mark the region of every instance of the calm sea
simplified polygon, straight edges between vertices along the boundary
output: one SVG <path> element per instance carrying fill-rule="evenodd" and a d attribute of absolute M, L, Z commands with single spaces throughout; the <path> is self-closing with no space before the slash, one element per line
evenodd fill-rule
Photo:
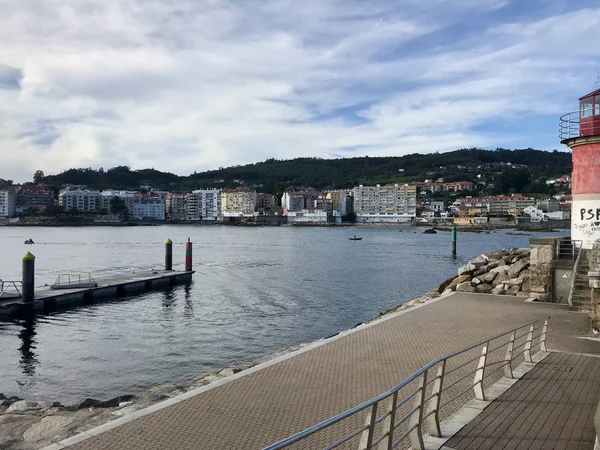
<path fill-rule="evenodd" d="M 458 259 L 451 258 L 451 237 L 448 231 L 428 236 L 412 229 L 349 227 L 332 229 L 273 227 L 256 228 L 213 226 L 165 226 L 121 228 L 0 228 L 0 279 L 20 279 L 21 256 L 28 250 L 36 255 L 37 284 L 51 284 L 59 273 L 90 273 L 97 276 L 162 267 L 165 239 L 173 239 L 175 268 L 183 268 L 185 240 L 190 237 L 194 244 L 194 284 L 60 312 L 26 321 L 0 322 L 0 393 L 73 404 L 87 397 L 106 399 L 122 394 L 133 394 L 165 382 L 191 378 L 201 373 L 252 360 L 286 347 L 308 342 L 339 332 L 376 316 L 381 311 L 421 295 L 454 272 L 469 259 L 485 251 L 527 246 L 530 236 L 510 236 L 503 230 L 488 234 L 458 233 Z M 347 240 L 355 233 L 363 237 L 358 243 Z M 37 243 L 31 247 L 22 244 L 28 237 Z"/>

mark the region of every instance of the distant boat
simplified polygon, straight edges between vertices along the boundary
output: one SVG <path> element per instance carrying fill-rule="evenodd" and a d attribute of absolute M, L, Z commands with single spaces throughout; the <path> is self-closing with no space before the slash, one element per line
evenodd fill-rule
<path fill-rule="evenodd" d="M 29 239 L 23 242 L 25 243 L 23 244 L 30 245 L 34 244 L 34 241 L 31 239 Z"/>
<path fill-rule="evenodd" d="M 362 237 L 357 237 L 355 234 L 354 236 L 349 238 L 349 240 L 354 241 L 358 241 L 362 240 Z"/>

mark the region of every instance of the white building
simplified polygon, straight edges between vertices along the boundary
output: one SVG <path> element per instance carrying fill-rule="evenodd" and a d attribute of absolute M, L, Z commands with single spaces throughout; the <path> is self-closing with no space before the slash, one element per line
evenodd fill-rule
<path fill-rule="evenodd" d="M 132 204 L 137 194 L 137 193 L 133 191 L 113 190 L 105 190 L 100 193 L 101 198 L 100 205 L 98 209 L 104 209 L 111 213 L 111 202 L 114 197 L 121 198 L 119 199 L 123 200 L 130 214 L 132 213 Z"/>
<path fill-rule="evenodd" d="M 132 203 L 131 217 L 135 220 L 165 220 L 165 205 L 162 198 L 157 198 L 147 197 L 145 198 L 136 198 Z"/>
<path fill-rule="evenodd" d="M 288 211 L 287 217 L 288 223 L 328 223 L 328 216 L 327 211 L 323 210 L 311 210 L 305 209 L 301 211 Z"/>
<path fill-rule="evenodd" d="M 440 212 L 440 213 L 445 210 L 444 202 L 442 201 L 431 201 L 429 205 L 429 208 L 434 211 L 436 212 Z"/>
<path fill-rule="evenodd" d="M 360 186 L 353 188 L 354 206 L 354 213 L 356 214 L 357 222 L 363 223 L 372 222 L 378 223 L 405 222 L 414 220 L 416 216 L 416 195 L 417 189 L 415 185 L 401 184 L 394 184 L 392 185 Z"/>
<path fill-rule="evenodd" d="M 282 208 L 286 211 L 302 211 L 306 207 L 304 194 L 299 192 L 285 192 L 282 196 Z"/>
<path fill-rule="evenodd" d="M 224 189 L 221 193 L 221 213 L 223 217 L 253 217 L 256 207 L 256 191 L 246 188 L 237 188 L 235 189 Z"/>
<path fill-rule="evenodd" d="M 64 189 L 59 192 L 59 205 L 68 210 L 75 209 L 81 212 L 95 212 L 102 208 L 102 198 L 100 193 L 98 190 L 78 189 Z"/>
<path fill-rule="evenodd" d="M 0 218 L 9 218 L 15 216 L 15 203 L 16 195 L 14 189 L 6 189 L 0 190 Z"/>
<path fill-rule="evenodd" d="M 220 189 L 212 188 L 206 189 L 195 190 L 187 195 L 187 220 L 216 220 L 219 214 L 220 198 Z"/>

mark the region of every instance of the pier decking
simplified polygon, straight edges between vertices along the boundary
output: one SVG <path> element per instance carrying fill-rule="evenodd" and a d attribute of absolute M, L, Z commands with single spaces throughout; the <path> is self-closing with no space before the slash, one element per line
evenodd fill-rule
<path fill-rule="evenodd" d="M 449 297 L 383 319 L 249 370 L 88 431 L 48 448 L 56 450 L 68 447 L 74 450 L 107 450 L 115 448 L 140 449 L 259 449 L 264 447 L 383 392 L 439 355 L 502 332 L 524 322 L 551 317 L 547 341 L 550 350 L 600 354 L 600 342 L 578 338 L 589 334 L 590 318 L 584 315 L 569 313 L 561 304 L 523 303 L 523 298 L 472 294 L 455 294 Z M 325 446 L 333 442 L 325 440 L 310 443 Z"/>
<path fill-rule="evenodd" d="M 9 317 L 24 312 L 48 312 L 74 305 L 90 303 L 102 299 L 121 297 L 125 295 L 153 290 L 165 286 L 191 282 L 194 271 L 176 271 L 157 270 L 149 271 L 134 272 L 96 279 L 97 287 L 91 287 L 54 290 L 49 286 L 35 287 L 35 301 L 31 304 L 23 303 L 20 298 L 13 293 L 5 298 L 0 297 L 0 317 Z"/>

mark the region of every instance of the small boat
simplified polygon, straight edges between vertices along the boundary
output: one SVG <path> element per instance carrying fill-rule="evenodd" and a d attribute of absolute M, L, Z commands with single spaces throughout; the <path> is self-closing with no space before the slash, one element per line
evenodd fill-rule
<path fill-rule="evenodd" d="M 355 234 L 354 236 L 349 238 L 349 240 L 354 241 L 358 241 L 362 240 L 362 237 L 357 237 Z"/>
<path fill-rule="evenodd" d="M 34 242 L 31 238 L 25 241 L 24 242 L 25 245 L 30 245 L 34 244 Z"/>
<path fill-rule="evenodd" d="M 437 234 L 437 231 L 433 228 L 429 229 L 427 229 L 423 231 L 423 234 Z"/>

